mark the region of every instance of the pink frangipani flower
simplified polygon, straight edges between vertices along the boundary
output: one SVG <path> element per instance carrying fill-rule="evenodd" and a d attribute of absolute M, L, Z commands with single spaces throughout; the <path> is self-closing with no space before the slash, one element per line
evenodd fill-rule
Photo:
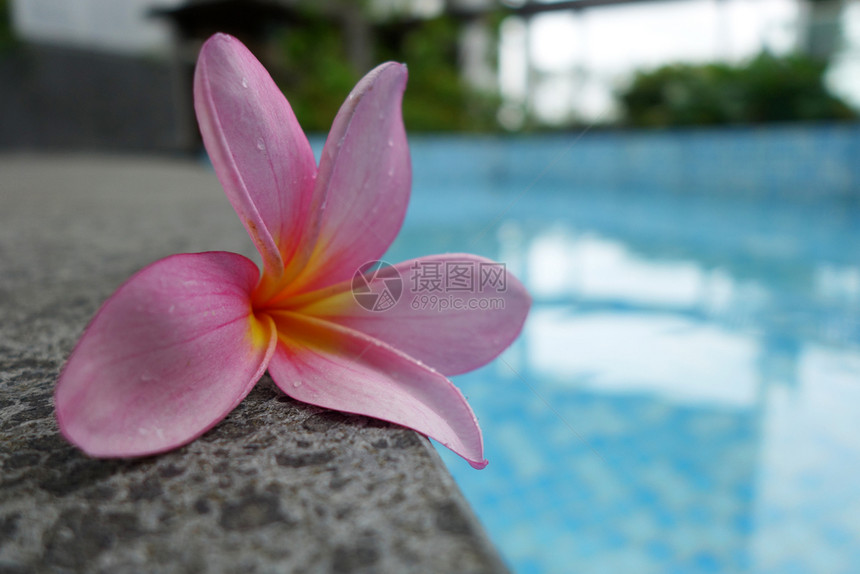
<path fill-rule="evenodd" d="M 290 106 L 263 67 L 239 41 L 228 35 L 216 34 L 201 49 L 194 81 L 194 101 L 204 143 L 227 195 L 263 259 L 262 273 L 252 261 L 235 253 L 213 252 L 169 256 L 139 271 L 115 292 L 95 315 L 65 365 L 55 391 L 56 416 L 63 436 L 94 457 L 133 457 L 165 452 L 190 442 L 217 424 L 247 395 L 267 369 L 281 391 L 301 402 L 396 422 L 434 438 L 478 468 L 485 466 L 481 433 L 471 408 L 446 375 L 461 374 L 491 361 L 518 336 L 531 302 L 522 284 L 502 269 L 503 292 L 469 293 L 472 298 L 496 297 L 496 305 L 473 305 L 467 310 L 417 305 L 420 294 L 411 287 L 422 267 L 448 264 L 499 265 L 474 255 L 436 255 L 394 265 L 405 286 L 399 302 L 381 313 L 363 308 L 351 292 L 352 277 L 365 263 L 382 257 L 403 223 L 411 182 L 410 158 L 400 108 L 408 74 L 404 65 L 386 62 L 360 81 L 336 116 L 318 165 Z M 371 288 L 380 287 L 387 274 L 367 275 Z"/>

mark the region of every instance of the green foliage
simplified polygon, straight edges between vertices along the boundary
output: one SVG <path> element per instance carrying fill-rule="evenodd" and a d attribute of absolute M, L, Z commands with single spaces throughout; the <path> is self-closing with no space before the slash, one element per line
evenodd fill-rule
<path fill-rule="evenodd" d="M 310 131 L 328 131 L 334 117 L 343 101 L 358 79 L 358 75 L 351 70 L 346 57 L 341 31 L 334 23 L 312 12 L 307 12 L 303 24 L 283 31 L 279 37 L 280 50 L 283 56 L 279 66 L 272 71 L 277 82 L 288 96 L 291 105 L 303 127 Z"/>
<path fill-rule="evenodd" d="M 833 120 L 854 118 L 855 114 L 845 103 L 828 92 L 823 81 L 826 64 L 800 55 L 777 57 L 763 52 L 746 64 L 734 66 L 721 63 L 698 65 L 674 65 L 662 67 L 653 71 L 638 73 L 629 87 L 618 94 L 626 121 L 629 125 L 653 127 L 699 125 L 758 123 L 807 120 Z"/>
<path fill-rule="evenodd" d="M 373 26 L 371 50 L 375 64 L 388 60 L 404 61 L 409 69 L 409 83 L 404 104 L 404 120 L 408 130 L 436 131 L 455 130 L 482 131 L 496 129 L 495 114 L 499 101 L 497 96 L 477 93 L 467 87 L 460 77 L 457 62 L 458 23 L 446 16 L 423 21 L 404 23 L 377 24 Z M 276 81 L 288 96 L 293 109 L 304 127 L 311 131 L 328 131 L 333 118 L 344 99 L 361 75 L 369 70 L 353 70 L 350 65 L 343 31 L 339 22 L 321 14 L 308 5 L 300 25 L 290 27 L 278 35 L 279 56 L 277 69 L 273 70 Z"/>
<path fill-rule="evenodd" d="M 404 103 L 404 120 L 408 129 L 420 131 L 485 131 L 496 129 L 495 113 L 499 103 L 498 97 L 490 94 L 482 94 L 468 88 L 461 79 L 457 63 L 458 23 L 449 18 L 440 17 L 425 21 L 404 33 L 399 43 L 379 46 L 380 60 L 398 60 L 406 63 L 409 69 L 409 88 Z"/>
<path fill-rule="evenodd" d="M 11 17 L 11 3 L 7 0 L 0 0 L 0 54 L 10 50 L 16 45 L 16 40 L 13 31 Z"/>

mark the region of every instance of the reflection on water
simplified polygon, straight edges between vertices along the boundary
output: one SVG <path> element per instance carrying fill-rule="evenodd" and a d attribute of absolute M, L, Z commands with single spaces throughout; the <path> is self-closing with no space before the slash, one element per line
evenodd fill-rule
<path fill-rule="evenodd" d="M 860 563 L 860 247 L 860 210 L 840 200 L 796 203 L 764 198 L 532 191 L 499 219 L 500 213 L 519 190 L 417 190 L 403 233 L 389 255 L 392 260 L 445 251 L 474 251 L 505 262 L 529 287 L 536 302 L 521 339 L 497 362 L 456 379 L 482 421 L 490 467 L 477 473 L 443 449 L 442 455 L 503 554 L 516 572 L 853 572 Z"/>

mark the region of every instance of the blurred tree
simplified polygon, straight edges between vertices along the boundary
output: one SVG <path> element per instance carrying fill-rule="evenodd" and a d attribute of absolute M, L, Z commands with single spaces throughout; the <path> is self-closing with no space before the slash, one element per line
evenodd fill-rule
<path fill-rule="evenodd" d="M 360 76 L 351 68 L 346 52 L 341 27 L 337 21 L 311 9 L 304 9 L 301 25 L 284 28 L 279 32 L 277 40 L 280 52 L 277 58 L 279 65 L 270 70 L 274 78 L 286 95 L 303 128 L 309 131 L 327 131 L 339 107 Z"/>
<path fill-rule="evenodd" d="M 627 125 L 652 127 L 776 122 L 785 121 L 850 119 L 856 117 L 855 112 L 841 100 L 828 92 L 823 80 L 826 64 L 802 55 L 779 57 L 764 52 L 745 64 L 736 66 L 720 63 L 697 65 L 681 64 L 662 67 L 652 71 L 637 73 L 630 85 L 617 94 Z"/>
<path fill-rule="evenodd" d="M 333 118 L 346 95 L 366 69 L 356 69 L 354 30 L 364 29 L 371 61 L 375 63 L 390 60 L 405 62 L 409 67 L 410 78 L 407 98 L 404 103 L 404 119 L 408 129 L 422 131 L 441 131 L 450 130 L 485 131 L 497 129 L 495 117 L 499 102 L 498 95 L 481 93 L 470 88 L 460 75 L 458 60 L 460 21 L 445 15 L 429 19 L 408 19 L 395 18 L 373 22 L 365 11 L 342 12 L 343 18 L 333 18 L 330 12 L 322 12 L 312 3 L 305 3 L 302 9 L 301 25 L 285 27 L 278 35 L 279 67 L 272 73 L 288 97 L 303 126 L 310 131 L 328 131 Z M 356 25 L 351 19 L 364 18 L 366 27 Z"/>
<path fill-rule="evenodd" d="M 409 27 L 390 26 L 387 34 L 380 35 L 388 41 L 381 42 L 377 49 L 379 60 L 396 60 L 405 62 L 409 67 L 409 96 L 404 103 L 404 118 L 407 128 L 422 131 L 490 131 L 498 128 L 495 116 L 501 101 L 497 94 L 483 93 L 468 87 L 460 74 L 458 47 L 460 28 L 460 22 L 448 16 L 440 16 Z"/>
<path fill-rule="evenodd" d="M 13 48 L 16 42 L 12 26 L 11 15 L 11 3 L 7 0 L 0 0 L 0 54 L 7 52 Z"/>

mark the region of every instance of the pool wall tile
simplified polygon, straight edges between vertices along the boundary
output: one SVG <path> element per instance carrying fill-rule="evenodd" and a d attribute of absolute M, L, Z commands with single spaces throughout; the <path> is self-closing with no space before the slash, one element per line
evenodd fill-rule
<path fill-rule="evenodd" d="M 845 123 L 638 131 L 609 131 L 500 138 L 459 138 L 452 136 L 412 136 L 410 140 L 415 169 L 414 180 L 425 185 L 483 186 L 496 181 L 528 186 L 538 183 L 543 187 L 655 190 L 685 193 L 707 193 L 802 197 L 860 195 L 860 164 L 855 159 L 860 151 L 860 124 Z M 429 167 L 446 165 L 444 171 Z"/>

